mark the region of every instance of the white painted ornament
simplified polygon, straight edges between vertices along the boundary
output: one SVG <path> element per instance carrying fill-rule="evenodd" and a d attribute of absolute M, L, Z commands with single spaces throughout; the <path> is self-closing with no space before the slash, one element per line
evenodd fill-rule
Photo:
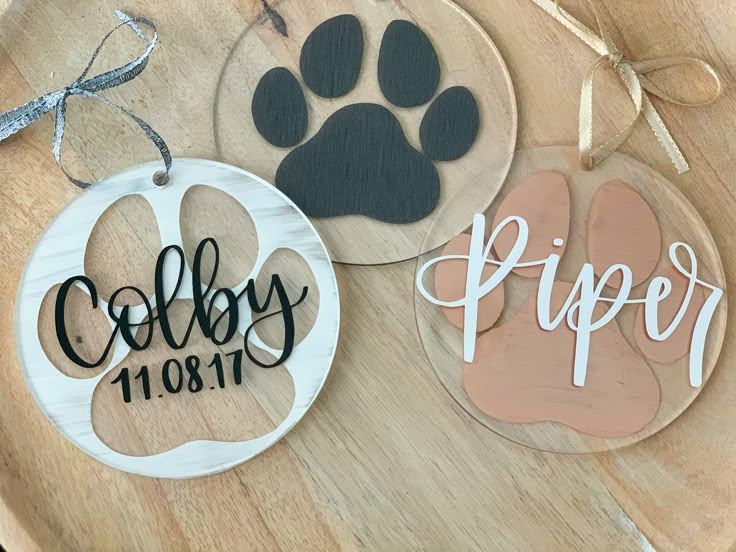
<path fill-rule="evenodd" d="M 340 309 L 337 285 L 329 255 L 314 227 L 292 202 L 275 188 L 246 171 L 216 162 L 192 159 L 178 159 L 173 164 L 167 186 L 154 187 L 151 178 L 157 167 L 156 163 L 137 166 L 102 181 L 77 197 L 50 223 L 39 240 L 27 264 L 20 283 L 16 308 L 16 331 L 18 352 L 26 380 L 38 404 L 49 419 L 71 442 L 96 459 L 118 469 L 146 476 L 168 478 L 190 478 L 222 472 L 247 461 L 270 447 L 295 426 L 314 402 L 328 375 L 334 356 L 340 327 Z M 96 388 L 112 370 L 119 370 L 132 348 L 119 330 L 122 309 L 99 298 L 97 308 L 104 312 L 114 330 L 109 364 L 101 373 L 87 380 L 68 377 L 52 364 L 42 347 L 38 327 L 42 303 L 49 290 L 73 278 L 84 276 L 85 252 L 95 224 L 108 208 L 124 196 L 139 195 L 150 204 L 160 231 L 162 249 L 172 246 L 183 247 L 180 225 L 180 209 L 185 193 L 194 186 L 208 186 L 229 195 L 244 208 L 251 217 L 259 238 L 257 259 L 250 275 L 231 291 L 239 297 L 245 296 L 250 281 L 255 279 L 271 255 L 278 250 L 291 250 L 302 257 L 313 274 L 319 293 L 318 311 L 311 332 L 300 342 L 295 344 L 284 364 L 294 382 L 294 402 L 286 418 L 271 432 L 258 438 L 239 442 L 205 440 L 191 441 L 166 452 L 145 456 L 131 456 L 115 451 L 102 441 L 94 431 L 92 419 L 92 399 Z M 162 278 L 167 297 L 176 288 L 176 299 L 195 299 L 195 275 L 186 263 L 178 267 L 167 257 L 163 263 Z M 237 334 L 277 359 L 285 352 L 265 345 L 255 332 L 246 332 L 259 321 L 245 301 L 235 307 L 238 312 Z M 146 304 L 156 305 L 155 295 L 144 304 L 127 309 L 127 319 L 137 338 L 150 312 Z M 228 309 L 228 295 L 200 282 L 204 302 L 225 313 Z M 78 279 L 72 284 L 89 295 L 90 288 Z"/>

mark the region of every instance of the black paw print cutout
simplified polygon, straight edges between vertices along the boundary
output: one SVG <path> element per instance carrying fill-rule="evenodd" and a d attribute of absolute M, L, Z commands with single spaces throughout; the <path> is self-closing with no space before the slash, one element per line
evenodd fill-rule
<path fill-rule="evenodd" d="M 337 110 L 313 137 L 300 145 L 307 133 L 309 112 L 303 89 L 297 77 L 286 68 L 280 67 L 268 71 L 260 81 L 253 96 L 252 115 L 258 131 L 273 146 L 293 149 L 278 167 L 275 184 L 309 216 L 323 218 L 357 214 L 388 223 L 405 224 L 421 220 L 434 210 L 440 199 L 440 178 L 435 163 L 454 161 L 464 156 L 475 142 L 480 124 L 478 104 L 471 91 L 461 86 L 452 87 L 440 93 L 427 109 L 420 128 L 421 152 L 410 144 L 399 121 L 389 107 L 372 103 L 357 103 Z M 417 108 L 430 102 L 439 88 L 441 69 L 436 51 L 425 33 L 410 21 L 396 20 L 389 24 L 383 36 L 378 62 L 378 82 L 383 95 L 393 108 Z M 339 15 L 320 24 L 307 39 L 301 51 L 300 71 L 305 85 L 320 98 L 337 98 L 345 95 L 358 85 L 364 54 L 363 27 L 354 15 Z"/>

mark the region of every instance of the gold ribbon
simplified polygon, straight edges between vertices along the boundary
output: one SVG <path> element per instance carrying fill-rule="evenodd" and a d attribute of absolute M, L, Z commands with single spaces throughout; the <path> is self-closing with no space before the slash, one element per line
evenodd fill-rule
<path fill-rule="evenodd" d="M 712 104 L 721 93 L 721 81 L 713 67 L 701 59 L 689 57 L 668 57 L 644 61 L 633 61 L 625 58 L 608 33 L 600 18 L 595 6 L 591 4 L 596 18 L 599 34 L 582 24 L 559 6 L 559 0 L 532 0 L 554 18 L 599 54 L 599 58 L 589 68 L 583 81 L 579 117 L 579 147 L 581 164 L 587 169 L 591 169 L 598 163 L 603 161 L 625 143 L 632 133 L 639 117 L 643 115 L 680 175 L 689 170 L 689 166 L 675 141 L 647 95 L 652 94 L 665 101 L 683 106 L 698 107 Z M 635 109 L 635 116 L 609 140 L 598 146 L 593 145 L 593 100 L 594 78 L 597 70 L 606 65 L 610 65 L 626 86 Z M 652 83 L 644 74 L 658 70 L 687 65 L 694 66 L 701 69 L 715 81 L 716 91 L 705 101 L 694 102 L 678 99 L 666 93 Z"/>

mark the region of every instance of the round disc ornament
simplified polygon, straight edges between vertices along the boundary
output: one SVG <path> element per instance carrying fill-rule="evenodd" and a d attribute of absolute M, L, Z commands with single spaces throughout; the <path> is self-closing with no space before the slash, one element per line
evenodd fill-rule
<path fill-rule="evenodd" d="M 712 374 L 724 340 L 727 310 L 723 266 L 709 230 L 686 198 L 662 175 L 617 152 L 593 171 L 580 171 L 576 147 L 548 147 L 516 152 L 503 190 L 488 209 L 465 221 L 466 231 L 439 248 L 420 256 L 417 265 L 416 315 L 423 346 L 439 378 L 456 401 L 484 425 L 515 442 L 544 451 L 579 453 L 610 450 L 640 441 L 669 425 L 692 403 Z M 433 219 L 426 241 L 431 244 L 456 215 L 451 203 Z M 506 171 L 505 161 L 478 178 L 495 178 Z"/>
<path fill-rule="evenodd" d="M 20 285 L 16 311 L 16 332 L 19 355 L 28 385 L 43 412 L 70 441 L 96 459 L 121 470 L 153 477 L 188 478 L 221 472 L 244 462 L 275 444 L 304 416 L 323 386 L 333 359 L 339 331 L 339 296 L 330 257 L 311 223 L 284 194 L 246 171 L 211 161 L 180 159 L 174 162 L 167 185 L 159 187 L 151 183 L 156 164 L 136 166 L 97 184 L 74 199 L 45 230 L 27 264 Z"/>
<path fill-rule="evenodd" d="M 301 0 L 283 0 L 266 4 L 260 14 L 252 14 L 254 23 L 243 33 L 223 68 L 215 106 L 215 135 L 219 156 L 229 163 L 249 165 L 256 174 L 273 183 L 310 217 L 336 262 L 364 265 L 384 264 L 414 258 L 434 212 L 467 185 L 468 177 L 478 172 L 488 158 L 509 158 L 515 147 L 517 124 L 516 103 L 510 78 L 503 59 L 490 38 L 470 16 L 450 0 L 410 0 L 355 3 L 347 0 L 321 0 L 309 3 L 308 10 Z M 486 181 L 456 205 L 468 218 L 479 206 L 487 206 L 499 190 L 504 177 Z M 438 246 L 463 230 L 449 227 L 447 235 L 435 235 Z"/>

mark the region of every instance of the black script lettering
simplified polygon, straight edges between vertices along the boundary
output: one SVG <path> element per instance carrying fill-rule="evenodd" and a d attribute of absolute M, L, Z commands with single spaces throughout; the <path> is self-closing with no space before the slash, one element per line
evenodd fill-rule
<path fill-rule="evenodd" d="M 251 310 L 255 313 L 262 314 L 269 308 L 274 292 L 278 295 L 281 310 L 256 320 L 247 330 L 244 337 L 244 349 L 249 359 L 258 366 L 262 368 L 275 368 L 285 363 L 293 351 L 295 338 L 295 329 L 293 309 L 304 301 L 308 294 L 308 287 L 304 287 L 300 298 L 296 303 L 291 304 L 279 275 L 275 273 L 272 277 L 270 289 L 263 305 L 259 304 L 255 292 L 255 283 L 251 280 L 246 289 Z M 266 364 L 259 361 L 250 351 L 249 335 L 256 325 L 279 314 L 283 315 L 284 329 L 284 342 L 281 356 L 272 364 Z"/>
<path fill-rule="evenodd" d="M 263 368 L 272 368 L 283 364 L 293 352 L 295 337 L 295 326 L 293 308 L 301 304 L 308 295 L 308 287 L 304 287 L 300 298 L 292 305 L 279 274 L 272 275 L 271 285 L 265 300 L 261 303 L 257 296 L 255 282 L 252 278 L 241 293 L 237 294 L 229 288 L 213 289 L 220 263 L 220 251 L 216 240 L 207 237 L 198 245 L 192 265 L 192 285 L 193 311 L 184 335 L 179 341 L 174 335 L 167 311 L 176 300 L 182 288 L 186 259 L 180 246 L 168 246 L 162 250 L 157 260 L 154 277 L 156 316 L 148 299 L 140 289 L 130 286 L 119 288 L 109 299 L 108 314 L 114 325 L 110 339 L 97 362 L 89 362 L 78 355 L 70 342 L 65 323 L 66 303 L 70 288 L 76 283 L 87 288 L 94 309 L 98 308 L 98 294 L 93 282 L 85 276 L 70 277 L 61 287 L 55 303 L 55 318 L 57 339 L 65 355 L 77 365 L 87 368 L 97 368 L 104 363 L 118 334 L 132 350 L 143 351 L 149 347 L 154 336 L 155 322 L 159 323 L 161 334 L 168 346 L 174 350 L 182 350 L 188 343 L 195 323 L 199 325 L 203 335 L 216 345 L 222 346 L 234 338 L 239 324 L 239 301 L 245 297 L 252 313 L 263 314 L 268 310 L 275 297 L 282 310 L 257 319 L 247 330 L 245 336 L 245 352 L 254 363 Z M 274 364 L 264 364 L 257 360 L 250 351 L 248 337 L 257 324 L 278 315 L 283 316 L 284 328 L 284 342 L 281 357 Z M 131 323 L 130 318 L 131 304 L 118 305 L 124 292 L 132 292 L 141 302 L 146 311 L 147 317 L 140 323 Z M 211 277 L 207 283 L 202 283 L 203 257 L 208 247 L 212 248 L 214 258 Z M 164 284 L 166 263 L 176 262 L 177 280 L 173 289 L 167 294 Z M 219 297 L 224 297 L 227 305 L 213 321 L 214 306 Z M 223 318 L 228 318 L 223 336 L 216 336 Z"/>
<path fill-rule="evenodd" d="M 111 297 L 108 306 L 108 313 L 110 318 L 116 325 L 116 331 L 120 331 L 121 336 L 129 347 L 135 351 L 141 351 L 147 349 L 152 342 L 155 318 L 153 317 L 152 308 L 144 292 L 137 288 L 130 286 L 126 286 L 115 291 Z M 119 315 L 114 312 L 119 298 L 121 294 L 128 291 L 133 292 L 142 302 L 146 309 L 147 315 L 143 322 L 139 324 L 132 324 L 129 319 L 130 313 L 130 305 L 126 304 L 122 307 Z M 146 327 L 146 337 L 143 343 L 139 343 L 135 338 L 142 326 Z"/>
<path fill-rule="evenodd" d="M 194 313 L 199 323 L 203 335 L 219 346 L 228 343 L 234 336 L 237 330 L 239 320 L 238 297 L 231 289 L 217 289 L 209 300 L 209 306 L 205 307 L 205 299 L 213 288 L 218 271 L 220 258 L 219 247 L 214 239 L 210 238 L 202 241 L 196 251 L 192 269 L 193 277 Z M 203 292 L 202 290 L 201 280 L 202 266 L 202 257 L 208 244 L 213 247 L 214 259 L 211 278 Z M 219 296 L 224 296 L 227 302 L 227 306 L 215 321 L 211 323 L 211 318 L 215 303 Z M 216 335 L 216 331 L 219 324 L 226 315 L 228 319 L 228 325 L 224 336 L 219 340 Z"/>
<path fill-rule="evenodd" d="M 78 282 L 86 287 L 89 294 L 93 309 L 96 309 L 98 305 L 98 296 L 96 288 L 93 282 L 88 278 L 84 276 L 78 276 L 69 279 L 61 285 L 55 303 L 55 326 L 57 339 L 65 355 L 73 362 L 81 367 L 95 369 L 103 364 L 113 344 L 116 331 L 113 334 L 108 342 L 106 347 L 99 359 L 95 362 L 89 362 L 79 356 L 74 349 L 69 339 L 66 327 L 66 302 L 70 289 Z"/>

